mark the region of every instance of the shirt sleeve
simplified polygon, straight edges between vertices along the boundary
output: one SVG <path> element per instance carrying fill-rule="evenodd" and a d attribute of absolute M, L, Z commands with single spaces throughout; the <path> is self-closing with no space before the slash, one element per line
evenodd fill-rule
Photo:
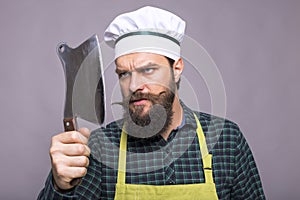
<path fill-rule="evenodd" d="M 233 183 L 233 187 L 231 193 L 231 199 L 251 200 L 255 199 L 256 200 L 264 200 L 265 198 L 258 170 L 253 156 L 250 148 L 245 138 L 239 130 L 236 140 L 236 144 L 237 146 L 235 152 L 235 177 Z"/>
<path fill-rule="evenodd" d="M 68 200 L 77 199 L 77 197 L 75 194 L 75 188 L 65 193 L 61 193 L 56 190 L 55 189 L 53 183 L 52 172 L 50 172 L 48 176 L 46 181 L 45 186 L 39 194 L 38 198 L 36 199 L 41 200 L 53 200 L 51 199 L 60 200 Z"/>
<path fill-rule="evenodd" d="M 101 193 L 101 165 L 92 157 L 90 157 L 90 164 L 88 168 L 87 174 L 83 178 L 80 184 L 72 189 L 64 193 L 58 192 L 60 191 L 55 190 L 53 183 L 52 173 L 50 172 L 45 184 L 45 186 L 41 191 L 37 199 L 40 200 L 83 200 L 100 199 Z"/>

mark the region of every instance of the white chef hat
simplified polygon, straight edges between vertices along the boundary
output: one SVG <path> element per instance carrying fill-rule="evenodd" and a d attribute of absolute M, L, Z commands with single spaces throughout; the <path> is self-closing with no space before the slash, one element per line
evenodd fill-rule
<path fill-rule="evenodd" d="M 123 55 L 138 52 L 147 52 L 154 53 L 166 56 L 177 61 L 180 57 L 180 44 L 183 39 L 185 28 L 185 22 L 181 18 L 170 12 L 162 9 L 149 6 L 147 6 L 131 12 L 122 14 L 116 17 L 107 28 L 104 34 L 104 39 L 107 44 L 115 49 L 115 59 Z"/>

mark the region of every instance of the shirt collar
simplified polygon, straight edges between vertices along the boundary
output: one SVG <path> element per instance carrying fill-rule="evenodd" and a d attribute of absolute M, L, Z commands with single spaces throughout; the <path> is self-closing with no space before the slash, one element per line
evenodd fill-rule
<path fill-rule="evenodd" d="M 178 129 L 180 129 L 186 126 L 190 126 L 194 128 L 198 128 L 197 127 L 194 116 L 194 112 L 188 107 L 183 103 L 184 102 L 180 100 L 180 103 L 183 109 L 183 113 L 182 122 L 177 128 Z"/>

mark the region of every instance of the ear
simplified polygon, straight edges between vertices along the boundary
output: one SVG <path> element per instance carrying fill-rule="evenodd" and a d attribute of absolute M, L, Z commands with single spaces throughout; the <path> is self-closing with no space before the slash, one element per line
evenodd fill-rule
<path fill-rule="evenodd" d="M 176 61 L 175 61 L 173 65 L 174 79 L 176 83 L 179 81 L 184 68 L 184 64 L 182 58 L 180 58 Z"/>

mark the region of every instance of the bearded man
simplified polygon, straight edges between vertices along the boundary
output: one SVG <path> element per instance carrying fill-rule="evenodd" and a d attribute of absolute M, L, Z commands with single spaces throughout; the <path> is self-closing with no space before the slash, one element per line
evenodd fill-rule
<path fill-rule="evenodd" d="M 184 63 L 180 53 L 180 45 L 184 36 L 185 23 L 182 19 L 170 12 L 157 8 L 147 6 L 132 12 L 120 15 L 113 20 L 105 32 L 104 38 L 107 43 L 115 49 L 115 63 L 123 100 L 120 104 L 124 107 L 124 115 L 122 119 L 112 122 L 104 128 L 97 129 L 90 134 L 86 128 L 78 131 L 61 133 L 53 137 L 50 152 L 52 168 L 44 188 L 39 195 L 39 199 L 113 199 L 117 200 L 148 199 L 180 200 L 201 199 L 213 200 L 218 199 L 265 199 L 258 171 L 250 149 L 245 139 L 237 125 L 231 121 L 197 111 L 193 111 L 180 100 L 178 93 L 180 78 L 184 68 Z M 77 186 L 72 184 L 73 178 L 83 178 Z"/>

